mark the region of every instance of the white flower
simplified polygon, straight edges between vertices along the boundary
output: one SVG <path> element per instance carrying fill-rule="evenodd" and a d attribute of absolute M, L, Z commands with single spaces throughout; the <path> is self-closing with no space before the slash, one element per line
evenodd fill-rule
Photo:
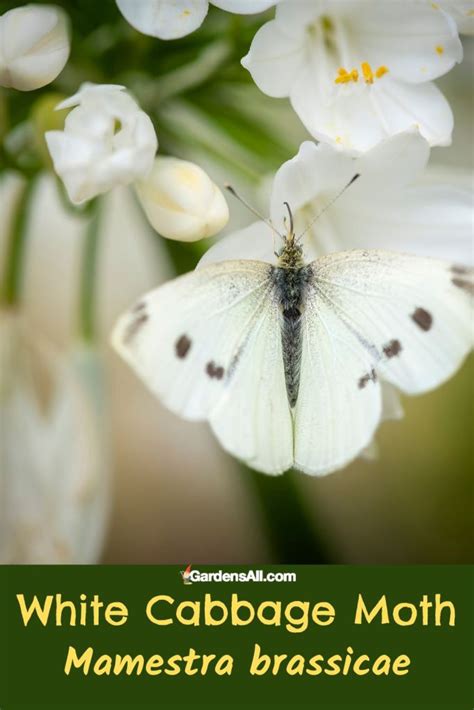
<path fill-rule="evenodd" d="M 126 185 L 146 175 L 151 170 L 158 143 L 151 119 L 124 90 L 122 86 L 84 84 L 76 94 L 58 105 L 58 109 L 75 107 L 67 116 L 64 131 L 48 131 L 45 136 L 55 169 L 64 182 L 68 195 L 73 203 L 79 204 L 109 190 L 116 185 Z"/>
<path fill-rule="evenodd" d="M 283 201 L 289 202 L 293 214 L 296 234 L 301 234 L 317 214 L 321 215 L 303 237 L 304 256 L 307 262 L 327 252 L 359 248 L 380 248 L 442 258 L 461 264 L 471 264 L 474 260 L 472 249 L 472 228 L 473 210 L 469 178 L 445 167 L 441 175 L 425 170 L 430 153 L 428 144 L 417 132 L 407 131 L 384 141 L 361 156 L 354 157 L 327 144 L 303 143 L 297 155 L 282 165 L 274 177 L 270 200 L 271 222 L 279 233 L 287 232 L 283 221 L 288 215 Z M 198 267 L 228 259 L 255 259 L 276 263 L 275 249 L 279 247 L 278 238 L 265 222 L 257 221 L 247 227 L 222 238 L 201 259 Z M 401 418 L 403 414 L 398 392 L 392 385 L 383 381 L 383 420 Z M 356 173 L 361 176 L 331 205 L 327 206 Z M 376 458 L 376 445 L 373 441 L 362 454 L 367 458 Z"/>
<path fill-rule="evenodd" d="M 441 9 L 450 14 L 455 21 L 457 25 L 460 34 L 474 35 L 474 5 L 472 0 L 439 0 L 438 5 Z"/>
<path fill-rule="evenodd" d="M 171 157 L 157 157 L 149 177 L 136 183 L 137 193 L 142 206 L 151 224 L 158 233 L 167 238 L 183 241 L 194 241 L 214 235 L 224 227 L 229 217 L 228 206 L 221 192 L 202 168 L 193 163 Z"/>
<path fill-rule="evenodd" d="M 280 233 L 286 231 L 283 222 L 286 212 L 283 202 L 287 201 L 292 208 L 296 234 L 302 233 L 314 216 L 318 215 L 356 173 L 361 175 L 330 207 L 325 210 L 302 239 L 306 261 L 329 252 L 357 248 L 380 248 L 442 258 L 458 263 L 473 263 L 471 240 L 473 209 L 468 180 L 465 187 L 444 169 L 443 181 L 425 178 L 424 172 L 429 156 L 429 146 L 419 134 L 410 131 L 388 139 L 361 156 L 355 158 L 328 145 L 304 142 L 296 156 L 282 165 L 274 177 L 270 203 L 270 216 L 275 229 Z M 221 239 L 205 255 L 199 264 L 236 258 L 257 259 L 275 262 L 275 244 L 271 229 L 264 222 L 258 221 L 247 227 Z"/>
<path fill-rule="evenodd" d="M 435 3 L 400 0 L 321 0 L 317 2 L 284 0 L 277 6 L 275 19 L 265 24 L 256 34 L 248 54 L 242 61 L 261 90 L 272 97 L 289 97 L 293 107 L 313 137 L 342 147 L 363 152 L 385 138 L 415 126 L 432 145 L 450 144 L 453 120 L 449 105 L 432 80 L 444 74 L 462 59 L 462 48 L 454 20 Z"/>
<path fill-rule="evenodd" d="M 208 0 L 116 0 L 118 8 L 127 21 L 136 29 L 145 34 L 167 40 L 182 37 L 194 31 L 201 25 L 207 14 L 209 4 Z M 268 9 L 279 0 L 210 0 L 211 4 L 230 12 L 241 14 L 253 14 Z"/>
<path fill-rule="evenodd" d="M 67 17 L 62 9 L 51 5 L 27 5 L 10 10 L 0 17 L 0 85 L 26 91 L 37 89 L 50 83 L 57 77 L 64 67 L 69 56 L 70 46 Z"/>
<path fill-rule="evenodd" d="M 108 505 L 108 479 L 100 423 L 102 415 L 99 404 L 92 399 L 99 391 L 99 364 L 95 354 L 88 350 L 76 350 L 69 359 L 60 358 L 50 344 L 37 338 L 22 318 L 12 313 L 0 312 L 0 563 L 91 563 L 97 561 L 101 552 Z"/>

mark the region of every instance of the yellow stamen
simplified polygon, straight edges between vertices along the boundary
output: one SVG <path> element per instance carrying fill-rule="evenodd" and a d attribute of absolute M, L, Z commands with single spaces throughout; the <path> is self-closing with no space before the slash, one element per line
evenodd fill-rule
<path fill-rule="evenodd" d="M 366 62 L 362 62 L 361 65 L 363 75 L 366 82 L 367 83 L 373 83 L 374 76 L 371 68 L 370 64 Z"/>
<path fill-rule="evenodd" d="M 437 3 L 433 2 L 432 1 L 431 5 L 433 9 L 437 10 L 439 9 L 439 5 Z"/>
<path fill-rule="evenodd" d="M 342 144 L 342 137 L 340 136 L 336 136 L 335 141 L 338 144 Z"/>
<path fill-rule="evenodd" d="M 444 47 L 440 45 L 437 45 L 435 49 L 436 49 L 436 52 L 440 55 L 442 55 L 444 51 Z"/>
<path fill-rule="evenodd" d="M 376 71 L 375 74 L 376 78 L 380 78 L 387 73 L 388 73 L 389 70 L 388 69 L 385 65 L 381 65 Z"/>
<path fill-rule="evenodd" d="M 358 73 L 357 69 L 353 69 L 349 72 L 344 68 L 342 67 L 338 69 L 338 75 L 335 79 L 335 83 L 339 84 L 348 83 L 351 81 L 358 82 Z"/>
<path fill-rule="evenodd" d="M 381 65 L 374 74 L 369 63 L 363 62 L 361 65 L 363 77 L 366 83 L 373 83 L 374 77 L 379 79 L 389 71 L 388 67 Z M 354 67 L 349 73 L 345 68 L 341 67 L 338 70 L 338 75 L 334 80 L 336 84 L 344 84 L 353 81 L 355 84 L 359 79 L 359 71 Z"/>
<path fill-rule="evenodd" d="M 466 14 L 468 15 L 466 16 L 474 16 L 474 9 L 469 9 L 471 10 L 468 10 Z"/>

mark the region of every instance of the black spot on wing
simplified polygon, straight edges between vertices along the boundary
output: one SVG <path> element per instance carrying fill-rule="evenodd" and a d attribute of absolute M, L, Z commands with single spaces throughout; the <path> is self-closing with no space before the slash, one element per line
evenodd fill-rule
<path fill-rule="evenodd" d="M 463 290 L 472 295 L 474 295 L 474 284 L 471 280 L 455 277 L 453 277 L 452 280 L 453 285 Z"/>
<path fill-rule="evenodd" d="M 125 331 L 124 338 L 124 343 L 128 344 L 134 339 L 136 335 L 143 325 L 147 322 L 149 318 L 148 314 L 140 310 L 136 314 L 130 322 L 127 327 Z"/>
<path fill-rule="evenodd" d="M 461 275 L 465 275 L 470 273 L 470 268 L 465 266 L 459 265 L 452 265 L 451 268 L 451 272 L 454 274 Z"/>
<path fill-rule="evenodd" d="M 360 378 L 358 382 L 358 386 L 360 390 L 361 389 L 365 388 L 367 384 L 371 381 L 375 383 L 377 380 L 377 375 L 374 369 L 372 369 L 370 373 L 367 373 Z"/>
<path fill-rule="evenodd" d="M 474 285 L 473 280 L 474 270 L 469 267 L 461 265 L 452 265 L 450 270 L 453 275 L 451 281 L 454 286 L 463 290 L 472 295 L 474 292 Z"/>
<path fill-rule="evenodd" d="M 187 335 L 183 334 L 178 339 L 175 344 L 175 349 L 177 357 L 183 360 L 187 355 L 191 347 L 192 343 L 190 339 Z"/>
<path fill-rule="evenodd" d="M 131 310 L 132 313 L 136 313 L 143 312 L 146 310 L 146 305 L 145 301 L 139 301 L 139 302 L 135 304 Z"/>
<path fill-rule="evenodd" d="M 212 361 L 207 363 L 205 370 L 206 374 L 212 379 L 222 380 L 225 372 L 223 366 L 218 366 Z"/>
<path fill-rule="evenodd" d="M 420 307 L 417 307 L 411 316 L 412 319 L 421 330 L 425 331 L 429 331 L 431 327 L 433 322 L 433 318 L 431 314 L 426 310 Z"/>
<path fill-rule="evenodd" d="M 396 356 L 401 352 L 402 348 L 400 341 L 396 339 L 393 339 L 383 346 L 383 352 L 387 358 L 392 358 Z"/>

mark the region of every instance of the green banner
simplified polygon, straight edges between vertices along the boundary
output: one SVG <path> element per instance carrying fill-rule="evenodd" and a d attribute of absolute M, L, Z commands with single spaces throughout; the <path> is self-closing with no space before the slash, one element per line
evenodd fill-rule
<path fill-rule="evenodd" d="M 384 567 L 306 566 L 253 568 L 194 566 L 144 567 L 1 567 L 1 627 L 0 710 L 16 708 L 76 708 L 185 706 L 258 707 L 264 705 L 292 707 L 473 708 L 473 583 L 472 567 Z"/>

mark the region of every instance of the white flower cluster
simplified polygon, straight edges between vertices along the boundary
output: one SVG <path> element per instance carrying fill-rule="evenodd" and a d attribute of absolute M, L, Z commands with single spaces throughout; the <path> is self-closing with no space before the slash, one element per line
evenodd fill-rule
<path fill-rule="evenodd" d="M 191 241 L 213 235 L 223 227 L 228 219 L 228 208 L 222 194 L 204 171 L 196 165 L 175 158 L 155 157 L 158 141 L 151 119 L 124 90 L 123 86 L 84 84 L 77 94 L 59 104 L 57 109 L 72 108 L 65 121 L 64 131 L 48 131 L 45 137 L 57 173 L 63 180 L 70 199 L 74 204 L 80 204 L 119 185 L 136 184 L 138 197 L 151 224 L 163 236 L 175 240 Z"/>
<path fill-rule="evenodd" d="M 434 82 L 461 61 L 464 53 L 458 33 L 474 33 L 473 3 L 460 0 L 197 0 L 115 0 L 121 14 L 137 31 L 162 40 L 178 39 L 200 27 L 210 6 L 240 14 L 255 14 L 275 7 L 274 16 L 259 28 L 242 63 L 259 89 L 269 97 L 287 99 L 309 134 L 296 155 L 281 166 L 273 178 L 269 206 L 270 220 L 277 230 L 284 230 L 284 202 L 290 203 L 297 232 L 312 224 L 305 234 L 304 252 L 308 260 L 329 252 L 355 248 L 384 248 L 444 258 L 459 264 L 472 264 L 472 201 L 469 188 L 454 183 L 448 170 L 427 180 L 425 171 L 432 147 L 450 145 L 454 119 L 449 103 Z M 31 364 L 23 356 L 31 347 L 16 316 L 5 320 L 0 321 L 0 417 L 9 424 L 0 431 L 0 463 L 5 470 L 28 470 L 40 494 L 22 502 L 21 477 L 9 491 L 9 519 L 4 515 L 0 522 L 16 530 L 15 547 L 0 545 L 0 560 L 92 561 L 98 557 L 106 511 L 100 471 L 106 468 L 93 429 L 90 406 L 81 393 L 83 374 L 76 366 L 66 371 L 48 353 L 33 354 L 52 382 L 46 407 L 34 383 L 28 381 Z M 216 235 L 226 224 L 230 215 L 223 194 L 203 169 L 190 161 L 157 154 L 158 140 L 152 120 L 122 85 L 84 83 L 74 95 L 58 104 L 57 109 L 69 109 L 62 130 L 49 130 L 44 135 L 54 167 L 72 203 L 80 205 L 119 186 L 133 186 L 148 221 L 165 238 L 189 242 Z M 0 86 L 21 91 L 35 91 L 55 80 L 65 68 L 70 52 L 69 18 L 59 6 L 32 4 L 10 10 L 0 17 Z M 204 256 L 199 265 L 235 258 L 275 261 L 272 229 L 261 220 L 218 241 Z M 402 416 L 396 392 L 388 384 L 384 397 L 385 418 Z M 325 213 L 325 208 L 356 172 L 361 178 Z M 47 525 L 50 516 L 50 535 L 38 549 L 36 530 Z M 77 530 L 85 532 L 89 518 L 94 522 L 79 546 Z M 64 481 L 58 498 L 52 499 L 60 480 Z M 6 331 L 14 346 L 5 348 Z M 16 446 L 20 430 L 25 446 Z M 88 451 L 88 460 L 80 459 L 80 450 Z"/>
<path fill-rule="evenodd" d="M 462 0 L 446 0 L 441 3 L 367 0 L 251 0 L 212 0 L 211 4 L 233 13 L 258 13 L 276 5 L 275 18 L 262 25 L 242 62 L 260 89 L 270 97 L 287 98 L 311 135 L 336 151 L 349 151 L 351 155 L 360 154 L 405 131 L 417 131 L 431 146 L 450 144 L 454 120 L 449 104 L 433 81 L 447 72 L 463 57 L 458 31 L 473 33 L 474 17 L 469 3 Z M 138 197 L 152 226 L 166 238 L 190 241 L 217 234 L 228 221 L 228 207 L 219 189 L 199 167 L 174 159 L 155 158 L 158 141 L 150 118 L 121 86 L 84 84 L 75 95 L 59 104 L 58 109 L 71 109 L 63 130 L 48 131 L 46 138 L 56 171 L 62 179 L 72 203 L 79 204 L 120 185 L 136 184 Z M 53 6 L 28 5 L 7 12 L 0 19 L 0 84 L 26 90 L 38 88 L 53 80 L 62 69 L 70 52 L 65 12 Z M 184 36 L 200 26 L 208 11 L 208 0 L 117 0 L 117 5 L 128 22 L 139 31 L 165 40 Z M 325 173 L 326 184 L 320 195 L 321 199 L 337 184 L 338 168 Z M 393 164 L 410 158 L 406 153 L 392 153 Z M 325 161 L 337 160 L 327 147 Z"/>

